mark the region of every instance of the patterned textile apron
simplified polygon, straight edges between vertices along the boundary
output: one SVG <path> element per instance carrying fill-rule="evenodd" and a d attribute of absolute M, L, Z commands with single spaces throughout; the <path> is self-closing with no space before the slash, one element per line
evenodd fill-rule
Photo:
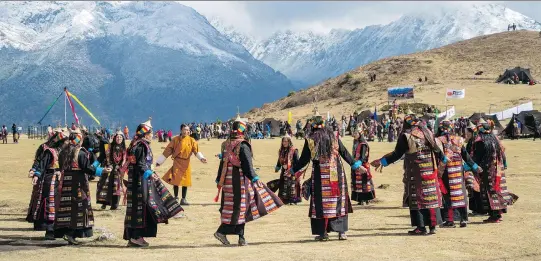
<path fill-rule="evenodd" d="M 310 206 L 309 217 L 315 219 L 330 219 L 345 216 L 353 212 L 348 194 L 347 181 L 338 150 L 338 143 L 336 139 L 333 140 L 332 147 L 331 158 L 316 156 L 318 149 L 313 139 L 307 139 L 312 155 L 312 166 Z M 321 192 L 322 195 L 315 195 L 316 178 L 319 178 L 318 183 L 322 186 L 316 190 Z M 319 165 L 319 177 L 317 177 L 315 171 L 316 165 Z M 316 204 L 316 200 L 321 203 Z"/>
<path fill-rule="evenodd" d="M 94 224 L 93 210 L 92 212 L 89 184 L 87 176 L 79 167 L 79 166 L 76 158 L 70 167 L 70 168 L 62 173 L 59 197 L 60 199 L 57 210 L 55 229 L 65 228 L 74 229 L 83 229 L 92 227 Z"/>
<path fill-rule="evenodd" d="M 437 173 L 437 169 L 435 165 L 432 150 L 426 145 L 426 141 L 424 135 L 420 129 L 413 129 L 410 138 L 415 143 L 416 151 L 410 154 L 406 154 L 404 160 L 406 180 L 406 185 L 409 208 L 413 210 L 440 208 L 442 205 L 441 193 Z"/>
<path fill-rule="evenodd" d="M 447 208 L 453 209 L 466 207 L 467 203 L 465 183 L 463 176 L 463 160 L 461 154 L 463 143 L 462 138 L 450 134 L 449 141 L 446 136 L 437 137 L 442 143 L 445 155 L 448 159 L 446 166 L 440 165 L 440 174 L 442 171 L 444 176 L 448 176 L 442 178 L 448 182 L 444 185 L 445 191 L 441 191 L 444 195 L 446 209 Z"/>
<path fill-rule="evenodd" d="M 375 192 L 373 183 L 372 176 L 370 169 L 370 164 L 368 163 L 369 155 L 369 149 L 368 144 L 364 143 L 359 143 L 354 149 L 354 156 L 356 161 L 361 159 L 362 156 L 361 153 L 362 146 L 367 146 L 367 161 L 363 162 L 363 166 L 367 171 L 365 174 L 361 173 L 360 169 L 354 170 L 354 176 L 352 179 L 352 191 L 359 193 L 373 193 L 375 198 Z M 363 176 L 366 176 L 366 180 L 367 181 L 363 182 Z"/>
<path fill-rule="evenodd" d="M 220 182 L 222 186 L 222 198 L 220 211 L 222 224 L 239 225 L 255 220 L 268 214 L 276 210 L 283 205 L 282 201 L 265 185 L 260 188 L 254 185 L 243 173 L 239 156 L 240 150 L 240 144 L 245 140 L 241 139 L 226 141 L 224 148 L 224 162 Z"/>

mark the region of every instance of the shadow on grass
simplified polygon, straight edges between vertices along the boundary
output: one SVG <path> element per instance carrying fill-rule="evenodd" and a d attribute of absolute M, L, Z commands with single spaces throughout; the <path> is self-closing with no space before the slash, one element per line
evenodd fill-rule
<path fill-rule="evenodd" d="M 238 247 L 236 243 L 232 241 L 230 246 L 225 246 L 219 243 L 211 244 L 198 245 L 192 246 L 188 245 L 184 246 L 180 245 L 152 245 L 153 242 L 149 242 L 151 245 L 146 248 L 153 249 L 197 249 L 202 248 L 225 247 Z M 258 242 L 248 243 L 248 246 L 271 245 L 276 244 L 287 244 L 310 243 L 317 243 L 317 241 L 311 239 L 309 240 L 296 240 L 284 241 L 262 242 Z M 100 248 L 128 248 L 127 243 L 123 245 L 113 245 L 91 244 L 82 244 L 77 247 Z M 146 249 L 145 247 L 141 249 Z"/>
<path fill-rule="evenodd" d="M 399 227 L 395 228 L 367 228 L 356 229 L 354 228 L 349 230 L 354 231 L 387 231 L 402 230 L 406 230 L 411 228 L 409 227 Z"/>
<path fill-rule="evenodd" d="M 368 234 L 364 234 L 348 235 L 348 238 L 365 237 L 393 237 L 397 236 L 399 237 L 404 236 L 408 236 L 409 238 L 410 234 L 409 236 L 406 230 L 405 232 L 399 233 L 384 233 Z"/>
<path fill-rule="evenodd" d="M 66 246 L 67 242 L 60 240 L 56 240 L 52 241 L 46 240 L 42 237 L 32 237 L 16 235 L 2 235 L 0 238 L 0 249 L 3 246 L 11 247 L 8 249 L 12 251 L 15 250 L 19 250 L 18 246 L 22 250 L 26 250 L 34 248 L 52 248 Z"/>
<path fill-rule="evenodd" d="M 394 218 L 410 218 L 410 215 L 395 215 L 391 216 L 387 216 L 387 217 Z"/>
<path fill-rule="evenodd" d="M 6 221 L 21 222 L 27 222 L 25 218 L 6 218 L 4 219 L 0 218 L 0 221 Z"/>
<path fill-rule="evenodd" d="M 23 213 L 0 213 L 0 216 L 24 216 L 27 214 Z"/>
<path fill-rule="evenodd" d="M 141 249 L 200 249 L 204 248 L 227 247 L 238 247 L 234 242 L 229 246 L 224 246 L 219 243 L 213 244 L 195 245 L 188 245 L 184 246 L 180 245 L 152 245 L 151 241 L 151 246 Z M 275 245 L 278 244 L 304 244 L 308 243 L 317 244 L 323 244 L 328 241 L 323 242 L 317 241 L 313 239 L 305 239 L 303 240 L 274 241 L 268 242 L 258 242 L 248 243 L 248 246 Z M 401 237 L 405 236 L 410 237 L 406 230 L 408 228 L 398 228 L 400 229 L 404 229 L 404 232 L 390 233 L 383 233 L 361 234 L 356 234 L 354 235 L 348 234 L 348 238 L 378 237 Z M 92 244 L 82 244 L 76 247 L 89 248 L 120 248 L 118 249 L 127 248 L 127 243 L 122 245 L 114 245 Z M 337 238 L 335 239 L 331 239 L 330 241 L 339 241 Z M 382 230 L 392 230 L 390 229 L 379 229 Z M 359 230 L 357 229 L 351 229 L 354 230 Z"/>
<path fill-rule="evenodd" d="M 353 205 L 354 210 L 355 209 L 362 210 L 360 209 L 367 210 L 384 210 L 401 209 L 408 209 L 406 208 L 395 206 L 367 206 Z"/>
<path fill-rule="evenodd" d="M 0 231 L 34 231 L 33 228 L 14 228 L 10 227 L 8 228 L 0 227 Z"/>

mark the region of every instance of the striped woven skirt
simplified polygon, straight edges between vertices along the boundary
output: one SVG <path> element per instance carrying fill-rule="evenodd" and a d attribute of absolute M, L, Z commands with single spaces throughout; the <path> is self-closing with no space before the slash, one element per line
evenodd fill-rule
<path fill-rule="evenodd" d="M 283 205 L 282 201 L 264 184 L 259 188 L 243 175 L 241 169 L 228 164 L 224 185 L 222 189 L 221 206 L 220 211 L 222 224 L 237 225 L 244 224 L 262 217 L 276 210 Z"/>

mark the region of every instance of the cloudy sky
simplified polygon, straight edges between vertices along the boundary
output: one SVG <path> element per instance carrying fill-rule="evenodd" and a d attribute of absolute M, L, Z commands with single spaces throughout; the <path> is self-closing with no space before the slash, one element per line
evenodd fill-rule
<path fill-rule="evenodd" d="M 218 16 L 225 22 L 234 26 L 238 29 L 258 37 L 264 37 L 276 31 L 288 29 L 295 30 L 310 30 L 324 33 L 334 28 L 353 29 L 375 24 L 385 24 L 397 19 L 403 14 L 416 11 L 429 11 L 453 6 L 468 5 L 474 1 L 463 2 L 453 1 L 445 2 L 388 2 L 364 1 L 360 2 L 350 1 L 275 1 L 271 2 L 257 1 L 218 1 L 214 2 L 200 1 L 178 1 L 181 3 L 190 6 L 205 16 Z M 537 20 L 541 22 L 541 2 L 528 1 L 493 1 Z"/>

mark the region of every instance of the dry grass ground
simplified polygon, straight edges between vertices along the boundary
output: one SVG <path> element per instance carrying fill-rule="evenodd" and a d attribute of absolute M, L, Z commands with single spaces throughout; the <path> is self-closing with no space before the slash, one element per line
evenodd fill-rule
<path fill-rule="evenodd" d="M 314 96 L 319 100 L 318 107 L 322 113 L 329 112 L 337 117 L 353 114 L 354 110 L 374 109 L 374 105 L 387 102 L 387 87 L 414 85 L 415 102 L 419 102 L 438 105 L 443 109 L 445 89 L 466 89 L 466 99 L 448 102 L 457 105 L 458 116 L 469 116 L 474 112 L 487 112 L 492 103 L 492 111 L 500 111 L 517 105 L 522 102 L 532 100 L 536 105 L 541 99 L 540 85 L 533 86 L 496 84 L 495 81 L 499 75 L 504 73 L 505 69 L 518 66 L 530 68 L 534 78 L 541 81 L 541 38 L 538 32 L 522 31 L 514 31 L 478 37 L 439 48 L 423 52 L 387 58 L 362 66 L 347 73 L 298 92 L 290 97 L 286 97 L 253 110 L 246 115 L 257 120 L 269 117 L 285 120 L 290 110 L 296 118 L 303 118 L 312 114 Z M 376 82 L 369 82 L 369 73 L 377 73 Z M 428 81 L 419 83 L 418 78 L 428 77 Z M 484 71 L 480 77 L 474 74 L 479 71 Z"/>
<path fill-rule="evenodd" d="M 212 201 L 216 193 L 214 181 L 218 163 L 212 156 L 219 151 L 220 140 L 200 141 L 201 149 L 210 160 L 206 165 L 194 161 L 194 186 L 188 191 L 188 198 L 192 205 L 185 208 L 187 218 L 173 220 L 167 225 L 159 225 L 158 238 L 150 238 L 150 249 L 126 249 L 126 242 L 122 240 L 124 207 L 119 211 L 102 211 L 94 204 L 96 227 L 114 232 L 116 239 L 107 241 L 86 240 L 84 245 L 76 247 L 66 246 L 61 239 L 48 244 L 40 240 L 44 233 L 31 231 L 32 225 L 23 221 L 31 190 L 30 180 L 26 176 L 38 141 L 22 139 L 20 144 L 1 145 L 0 162 L 0 178 L 2 182 L 0 189 L 0 260 L 58 260 L 62 259 L 81 260 L 339 260 L 541 260 L 541 198 L 538 193 L 541 186 L 541 164 L 538 159 L 541 154 L 541 147 L 530 140 L 506 141 L 509 164 L 507 173 L 509 188 L 520 197 L 516 205 L 512 206 L 501 224 L 482 224 L 483 217 L 472 217 L 467 228 L 439 229 L 437 236 L 413 237 L 406 235 L 409 225 L 408 209 L 401 208 L 402 184 L 402 164 L 396 164 L 375 175 L 375 185 L 388 184 L 390 188 L 377 190 L 378 203 L 365 207 L 354 206 L 354 213 L 349 216 L 349 241 L 338 241 L 336 235 L 332 235 L 332 242 L 315 243 L 310 234 L 308 207 L 305 202 L 297 206 L 285 206 L 267 217 L 247 224 L 246 237 L 250 245 L 246 247 L 222 247 L 212 236 L 219 224 L 218 205 Z M 268 181 L 277 177 L 273 170 L 280 140 L 254 140 L 255 159 L 254 164 L 263 180 Z M 371 143 L 371 156 L 375 158 L 392 149 L 393 143 Z M 163 145 L 155 142 L 152 146 L 156 154 L 160 153 Z M 172 165 L 169 159 L 166 165 L 158 169 L 160 174 Z M 345 138 L 346 147 L 351 147 L 351 138 Z M 96 183 L 92 181 L 91 188 L 95 192 Z M 302 146 L 301 141 L 295 141 L 296 146 Z"/>

